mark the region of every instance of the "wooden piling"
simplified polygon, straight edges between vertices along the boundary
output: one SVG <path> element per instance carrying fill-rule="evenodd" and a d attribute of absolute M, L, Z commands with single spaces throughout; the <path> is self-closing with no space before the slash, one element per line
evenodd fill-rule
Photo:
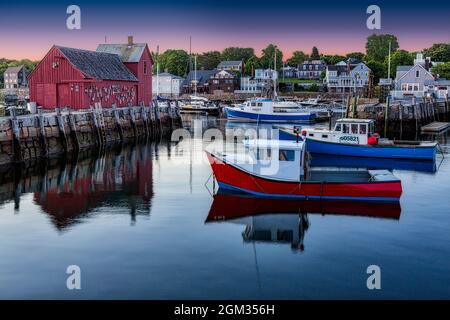
<path fill-rule="evenodd" d="M 47 141 L 45 133 L 45 125 L 44 121 L 45 121 L 41 107 L 38 107 L 37 112 L 38 110 L 37 117 L 38 123 L 40 131 L 39 138 L 40 138 L 41 150 L 41 156 L 46 157 L 48 156 L 48 148 Z"/>
<path fill-rule="evenodd" d="M 70 133 L 71 140 L 74 146 L 74 149 L 78 152 L 80 149 L 80 145 L 77 133 L 77 130 L 75 121 L 74 116 L 71 111 L 69 109 L 68 118 Z"/>
<path fill-rule="evenodd" d="M 59 130 L 59 132 L 61 143 L 65 152 L 69 151 L 68 150 L 68 144 L 64 126 L 64 120 L 61 113 L 61 110 L 58 106 L 56 109 L 55 107 L 57 123 Z"/>
<path fill-rule="evenodd" d="M 384 131 L 384 137 L 387 137 L 388 128 L 389 120 L 389 115 L 390 101 L 390 97 L 388 94 L 386 101 L 385 111 Z"/>
<path fill-rule="evenodd" d="M 123 142 L 124 140 L 123 132 L 122 127 L 120 121 L 119 110 L 118 110 L 116 105 L 114 103 L 112 106 L 116 127 L 117 131 L 118 130 L 120 138 L 120 141 Z"/>
<path fill-rule="evenodd" d="M 15 162 L 20 162 L 23 160 L 22 157 L 22 153 L 20 143 L 20 130 L 15 106 L 10 107 L 10 115 L 11 115 L 10 119 L 13 136 L 12 145 L 13 146 L 14 158 Z"/>

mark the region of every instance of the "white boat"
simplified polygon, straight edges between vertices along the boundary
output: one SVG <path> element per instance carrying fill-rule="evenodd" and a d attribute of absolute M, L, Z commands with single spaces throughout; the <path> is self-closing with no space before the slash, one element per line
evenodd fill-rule
<path fill-rule="evenodd" d="M 209 114 L 218 114 L 219 112 L 219 107 L 215 104 L 211 102 L 206 98 L 193 95 L 191 95 L 189 100 L 181 101 L 180 104 L 180 108 L 182 112 L 194 112 L 192 113 L 201 112 L 205 112 Z"/>
<path fill-rule="evenodd" d="M 245 103 L 225 107 L 224 109 L 228 119 L 248 120 L 262 122 L 313 122 L 316 116 L 315 112 L 305 111 L 298 108 L 287 107 L 283 108 L 281 105 L 275 106 L 276 105 L 271 99 L 259 98 L 243 102 Z"/>

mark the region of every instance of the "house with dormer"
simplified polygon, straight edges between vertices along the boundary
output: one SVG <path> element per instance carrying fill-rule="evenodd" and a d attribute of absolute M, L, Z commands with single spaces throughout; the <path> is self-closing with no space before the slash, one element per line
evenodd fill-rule
<path fill-rule="evenodd" d="M 406 66 L 403 65 L 397 66 L 395 81 L 395 90 L 391 91 L 391 94 L 394 99 L 401 99 L 414 97 L 418 98 L 423 97 L 427 88 L 426 83 L 434 81 L 434 77 L 431 72 L 432 63 L 430 58 L 424 58 L 422 53 L 418 53 L 414 61 L 414 65 Z"/>

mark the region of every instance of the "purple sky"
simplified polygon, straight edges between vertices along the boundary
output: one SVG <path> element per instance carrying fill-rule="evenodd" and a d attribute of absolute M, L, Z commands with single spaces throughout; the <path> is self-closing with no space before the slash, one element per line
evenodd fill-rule
<path fill-rule="evenodd" d="M 0 3 L 0 12 L 7 12 L 0 21 L 0 57 L 41 59 L 53 44 L 89 49 L 95 49 L 98 43 L 108 42 L 113 43 L 124 43 L 128 34 L 134 36 L 136 42 L 147 42 L 154 51 L 159 43 L 161 52 L 169 48 L 189 49 L 189 36 L 192 36 L 192 48 L 194 52 L 222 49 L 229 46 L 242 46 L 255 48 L 257 55 L 269 43 L 277 44 L 282 50 L 286 59 L 295 50 L 311 51 L 312 46 L 317 46 L 320 52 L 328 54 L 341 54 L 353 51 L 365 51 L 365 39 L 375 31 L 366 29 L 366 9 L 369 4 L 380 5 L 382 29 L 375 33 L 392 33 L 398 37 L 401 48 L 415 52 L 438 42 L 450 42 L 450 3 L 445 1 L 434 1 L 431 8 L 421 2 L 403 1 L 391 3 L 359 1 L 353 0 L 340 2 L 323 0 L 316 3 L 286 0 L 277 2 L 261 0 L 241 1 L 232 0 L 200 1 L 163 0 L 145 1 L 80 1 L 68 2 L 41 0 L 38 4 L 25 0 L 19 3 Z M 82 29 L 71 31 L 66 28 L 66 9 L 69 4 L 78 4 L 81 8 Z"/>

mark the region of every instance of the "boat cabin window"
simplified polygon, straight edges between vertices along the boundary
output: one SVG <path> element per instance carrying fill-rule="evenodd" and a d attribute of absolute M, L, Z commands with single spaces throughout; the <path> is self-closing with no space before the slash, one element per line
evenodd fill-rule
<path fill-rule="evenodd" d="M 257 106 L 256 102 L 252 102 L 251 105 L 253 107 Z"/>
<path fill-rule="evenodd" d="M 352 124 L 351 127 L 351 133 L 354 134 L 358 134 L 358 124 Z"/>
<path fill-rule="evenodd" d="M 350 128 L 349 124 L 345 124 L 344 122 L 343 127 L 343 133 L 348 133 L 350 132 Z"/>
<path fill-rule="evenodd" d="M 360 124 L 359 127 L 359 134 L 367 134 L 367 125 L 365 124 Z"/>
<path fill-rule="evenodd" d="M 337 123 L 335 127 L 335 131 L 340 132 L 341 132 L 342 128 L 341 130 L 341 124 L 339 123 Z"/>
<path fill-rule="evenodd" d="M 370 134 L 374 133 L 374 123 L 372 123 L 374 122 L 370 123 L 369 128 L 369 134 Z"/>
<path fill-rule="evenodd" d="M 264 105 L 262 103 L 258 103 L 257 106 L 262 107 Z"/>
<path fill-rule="evenodd" d="M 295 161 L 295 151 L 293 150 L 279 150 L 279 161 Z"/>

